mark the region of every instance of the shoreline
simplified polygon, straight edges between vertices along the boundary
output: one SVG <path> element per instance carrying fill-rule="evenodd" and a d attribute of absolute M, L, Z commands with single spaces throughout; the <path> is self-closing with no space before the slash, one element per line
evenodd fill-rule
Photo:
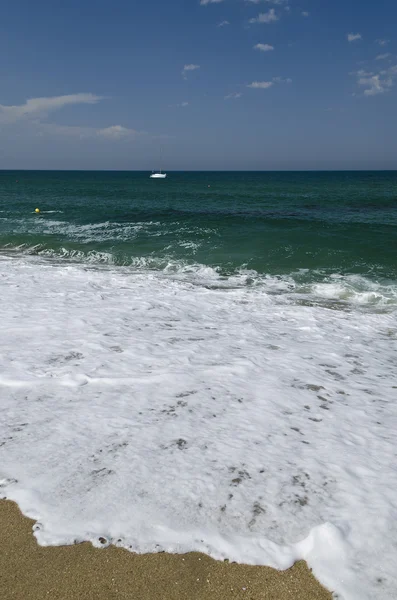
<path fill-rule="evenodd" d="M 251 566 L 217 561 L 203 554 L 193 553 L 182 555 L 173 555 L 165 553 L 138 555 L 114 546 L 104 549 L 96 549 L 89 542 L 72 546 L 42 547 L 38 545 L 32 531 L 33 521 L 23 516 L 16 504 L 4 499 L 0 504 L 0 530 L 1 540 L 0 563 L 0 595 L 3 600 L 19 599 L 30 600 L 41 600 L 46 597 L 55 600 L 110 600 L 114 599 L 155 600 L 225 600 L 229 598 L 252 600 L 332 600 L 332 595 L 314 577 L 305 562 L 300 561 L 287 571 L 277 571 L 269 567 Z"/>

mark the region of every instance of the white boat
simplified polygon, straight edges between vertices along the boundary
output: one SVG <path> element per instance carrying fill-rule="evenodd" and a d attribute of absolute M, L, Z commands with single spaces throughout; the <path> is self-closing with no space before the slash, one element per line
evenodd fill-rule
<path fill-rule="evenodd" d="M 167 174 L 162 172 L 162 171 L 161 167 L 159 171 L 152 171 L 152 173 L 149 178 L 163 179 L 167 177 Z M 162 166 L 163 162 L 163 150 L 161 147 L 160 152 L 160 166 Z"/>

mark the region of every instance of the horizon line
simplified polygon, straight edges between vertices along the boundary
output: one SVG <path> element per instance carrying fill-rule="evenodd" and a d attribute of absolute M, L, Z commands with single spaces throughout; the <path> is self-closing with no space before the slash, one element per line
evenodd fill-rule
<path fill-rule="evenodd" d="M 166 173 L 205 173 L 209 172 L 218 173 L 281 173 L 334 172 L 397 172 L 397 167 L 395 168 L 349 168 L 329 169 L 325 168 L 321 169 L 236 169 L 174 169 L 166 170 Z M 103 172 L 126 173 L 145 173 L 152 172 L 152 169 L 99 169 L 59 168 L 13 168 L 9 169 L 5 168 L 0 168 L 0 173 L 11 172 Z"/>

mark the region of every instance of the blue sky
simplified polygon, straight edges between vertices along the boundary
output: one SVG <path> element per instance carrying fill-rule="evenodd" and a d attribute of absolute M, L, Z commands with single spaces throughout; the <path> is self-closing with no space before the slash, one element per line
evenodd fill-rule
<path fill-rule="evenodd" d="M 158 169 L 161 147 L 165 169 L 393 169 L 397 167 L 397 3 L 387 0 L 372 3 L 361 0 L 211 0 L 71 0 L 67 2 L 43 0 L 16 0 L 2 7 L 0 26 L 0 168 L 75 169 Z"/>

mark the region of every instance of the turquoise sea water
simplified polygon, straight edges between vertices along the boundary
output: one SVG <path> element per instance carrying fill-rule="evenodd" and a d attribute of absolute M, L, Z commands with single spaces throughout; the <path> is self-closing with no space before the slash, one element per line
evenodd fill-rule
<path fill-rule="evenodd" d="M 333 273 L 366 275 L 371 278 L 394 279 L 397 273 L 397 172 L 249 173 L 202 172 L 194 173 L 170 173 L 167 180 L 149 180 L 149 173 L 131 172 L 0 172 L 0 248 L 84 261 L 160 269 L 173 265 L 207 265 L 229 275 L 244 267 L 260 274 L 283 275 L 307 268 L 305 277 L 310 279 Z M 36 207 L 41 209 L 40 215 L 33 214 Z"/>

